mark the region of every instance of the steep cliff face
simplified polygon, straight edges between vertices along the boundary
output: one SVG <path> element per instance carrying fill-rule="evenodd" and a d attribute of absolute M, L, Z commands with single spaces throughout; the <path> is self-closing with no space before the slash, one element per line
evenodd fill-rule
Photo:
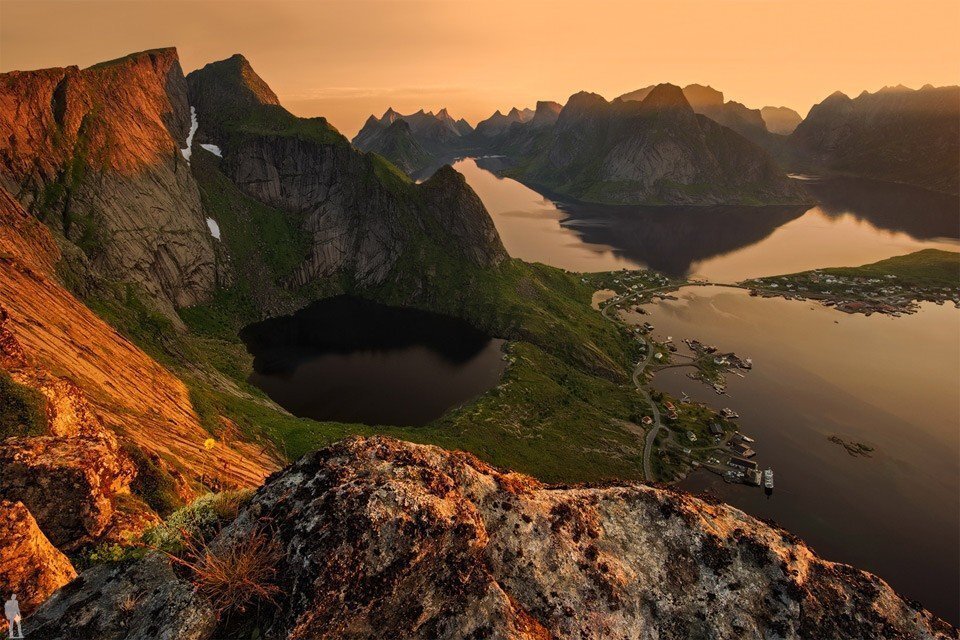
<path fill-rule="evenodd" d="M 229 87 L 247 82 L 248 76 L 238 72 L 249 67 L 232 59 L 192 72 L 188 78 L 191 100 L 204 107 L 200 114 L 200 134 L 222 149 L 221 171 L 247 195 L 262 203 L 293 214 L 310 242 L 307 256 L 291 275 L 288 285 L 299 286 L 336 275 L 345 276 L 361 287 L 388 282 L 402 255 L 419 255 L 429 247 L 463 258 L 476 267 L 494 266 L 507 257 L 488 214 L 463 180 L 443 183 L 458 192 L 448 194 L 447 203 L 470 202 L 471 210 L 441 213 L 430 207 L 428 186 L 414 184 L 392 165 L 376 156 L 359 152 L 322 119 L 301 119 L 270 103 L 258 102 L 241 109 L 221 108 L 203 96 L 230 96 Z M 459 233 L 446 227 L 444 215 L 449 215 L 461 225 L 471 226 L 468 241 L 483 239 L 482 245 L 462 243 Z"/>
<path fill-rule="evenodd" d="M 956 631 L 924 610 L 905 602 L 876 576 L 819 558 L 799 540 L 727 506 L 710 504 L 681 493 L 633 484 L 593 488 L 545 486 L 526 476 L 498 471 L 469 455 L 377 437 L 350 439 L 309 455 L 270 479 L 233 523 L 207 546 L 215 554 L 226 554 L 253 537 L 266 534 L 276 543 L 275 604 L 263 603 L 258 620 L 230 621 L 233 637 L 246 637 L 254 626 L 267 638 L 503 638 L 518 639 L 631 637 L 636 638 L 947 638 Z M 53 596 L 29 621 L 37 634 L 55 636 L 66 631 L 101 638 L 165 637 L 192 619 L 191 639 L 204 640 L 229 634 L 218 625 L 202 594 L 191 589 L 191 576 L 176 577 L 161 558 L 152 557 L 122 568 L 99 566 Z M 141 597 L 139 608 L 155 614 L 129 616 L 124 627 L 115 612 L 132 593 Z"/>
<path fill-rule="evenodd" d="M 595 94 L 582 93 L 572 96 L 559 115 L 555 125 L 521 147 L 514 176 L 580 200 L 618 204 L 796 204 L 808 202 L 809 197 L 800 186 L 789 180 L 765 152 L 735 132 L 694 111 L 679 88 L 671 85 L 660 85 L 648 93 L 641 102 L 616 100 L 612 103 Z"/>
<path fill-rule="evenodd" d="M 907 183 L 935 191 L 953 194 L 960 193 L 960 86 L 934 87 L 928 85 L 918 90 L 912 90 L 905 87 L 889 87 L 872 94 L 866 92 L 852 99 L 838 91 L 811 109 L 807 117 L 790 136 L 788 142 L 798 164 L 813 170 L 833 171 L 882 180 Z"/>
<path fill-rule="evenodd" d="M 404 120 L 397 120 L 365 141 L 360 142 L 355 138 L 353 144 L 363 151 L 374 152 L 386 158 L 408 175 L 414 175 L 435 162 L 435 156 L 428 152 L 418 141 L 409 123 Z M 370 129 L 366 127 L 359 135 L 370 134 Z"/>
<path fill-rule="evenodd" d="M 0 75 L 0 182 L 33 213 L 80 248 L 98 273 L 115 280 L 139 283 L 173 317 L 172 307 L 194 304 L 209 297 L 215 281 L 212 242 L 201 210 L 198 192 L 182 152 L 192 127 L 186 84 L 174 48 L 139 53 L 81 70 L 75 67 L 22 72 L 16 71 Z"/>

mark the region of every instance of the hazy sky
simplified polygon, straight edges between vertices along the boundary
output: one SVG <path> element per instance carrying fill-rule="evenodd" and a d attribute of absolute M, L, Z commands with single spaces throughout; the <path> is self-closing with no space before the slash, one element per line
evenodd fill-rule
<path fill-rule="evenodd" d="M 532 105 L 538 99 L 564 100 L 582 88 L 611 97 L 656 82 L 709 84 L 749 106 L 787 105 L 804 115 L 811 105 L 838 89 L 852 95 L 891 84 L 956 84 L 960 79 L 960 0 L 663 0 L 482 0 L 462 0 L 166 1 L 0 0 L 0 71 L 78 64 L 83 66 L 138 50 L 176 45 L 185 71 L 241 51 L 291 110 L 300 115 L 324 115 L 343 132 L 352 136 L 370 112 L 382 113 L 390 104 L 403 112 L 447 106 L 453 115 L 475 122 L 497 109 Z"/>

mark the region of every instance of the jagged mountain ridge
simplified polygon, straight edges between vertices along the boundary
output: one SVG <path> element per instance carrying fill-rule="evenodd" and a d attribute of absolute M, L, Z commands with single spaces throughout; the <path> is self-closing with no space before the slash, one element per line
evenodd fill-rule
<path fill-rule="evenodd" d="M 467 146 L 474 129 L 465 119 L 453 120 L 445 107 L 436 114 L 422 110 L 405 116 L 389 107 L 380 119 L 371 115 L 352 141 L 353 145 L 359 149 L 378 153 L 397 165 L 409 175 L 414 175 Z"/>
<path fill-rule="evenodd" d="M 855 99 L 837 91 L 812 108 L 807 117 L 788 138 L 790 162 L 801 169 L 851 174 L 874 179 L 911 184 L 935 191 L 951 194 L 960 194 L 960 86 L 933 87 L 928 85 L 917 91 L 902 86 L 885 88 L 873 93 L 864 92 Z"/>
<path fill-rule="evenodd" d="M 600 95 L 582 92 L 570 97 L 553 126 L 536 130 L 514 126 L 510 135 L 501 137 L 494 148 L 510 157 L 516 165 L 507 174 L 562 195 L 583 201 L 616 204 L 800 204 L 810 201 L 803 189 L 788 179 L 770 157 L 762 150 L 732 130 L 694 112 L 681 89 L 672 85 L 659 85 L 641 101 L 606 100 Z"/>
<path fill-rule="evenodd" d="M 277 598 L 261 606 L 258 623 L 241 619 L 222 626 L 188 580 L 176 576 L 168 561 L 157 555 L 124 566 L 104 565 L 92 569 L 49 599 L 32 619 L 38 633 L 56 636 L 68 632 L 103 638 L 187 637 L 196 640 L 257 634 L 267 638 L 398 637 L 436 640 L 486 637 L 525 640 L 622 637 L 651 638 L 943 638 L 956 632 L 926 611 L 902 600 L 880 578 L 848 566 L 827 562 L 789 533 L 762 523 L 730 506 L 707 503 L 682 493 L 633 484 L 592 487 L 546 486 L 524 475 L 496 470 L 468 454 L 375 437 L 350 439 L 306 456 L 269 480 L 235 521 L 209 544 L 221 553 L 265 532 L 278 544 Z M 144 594 L 136 611 L 124 618 L 120 604 L 134 592 Z"/>

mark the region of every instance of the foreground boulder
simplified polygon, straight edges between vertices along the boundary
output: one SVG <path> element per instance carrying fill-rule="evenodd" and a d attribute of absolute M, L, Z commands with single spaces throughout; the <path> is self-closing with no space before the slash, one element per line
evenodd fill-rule
<path fill-rule="evenodd" d="M 58 589 L 76 577 L 76 573 L 69 559 L 53 546 L 40 530 L 31 514 L 22 503 L 0 500 L 0 593 L 5 601 L 12 594 L 17 594 L 20 608 L 24 615 L 28 614 Z M 0 624 L 0 630 L 7 625 L 4 619 Z"/>
<path fill-rule="evenodd" d="M 207 551 L 224 558 L 254 537 L 266 535 L 282 550 L 267 597 L 257 609 L 246 608 L 247 629 L 228 611 L 218 620 L 204 596 L 203 576 L 186 570 L 171 571 L 170 562 L 153 555 L 129 565 L 97 568 L 54 596 L 27 622 L 41 637 L 126 638 L 171 637 L 179 623 L 172 610 L 192 619 L 190 638 L 250 637 L 253 627 L 266 638 L 515 638 L 953 638 L 957 630 L 898 597 L 886 583 L 869 573 L 819 559 L 804 543 L 729 506 L 709 504 L 685 494 L 633 484 L 595 488 L 546 486 L 526 476 L 498 471 L 467 454 L 376 437 L 349 439 L 309 455 L 269 479 L 239 516 L 208 545 Z M 128 600 L 151 614 L 119 617 L 115 609 Z"/>

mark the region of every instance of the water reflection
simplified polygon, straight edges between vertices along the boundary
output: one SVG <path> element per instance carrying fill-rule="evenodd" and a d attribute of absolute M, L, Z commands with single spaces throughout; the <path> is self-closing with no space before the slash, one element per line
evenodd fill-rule
<path fill-rule="evenodd" d="M 956 249 L 960 244 L 959 200 L 908 187 L 853 179 L 809 180 L 804 182 L 821 204 L 810 208 L 782 207 L 627 207 L 568 203 L 537 192 L 513 180 L 499 178 L 487 169 L 498 170 L 498 158 L 467 159 L 454 163 L 486 204 L 511 255 L 580 272 L 648 266 L 674 276 L 699 276 L 723 283 L 826 266 L 854 266 L 926 248 Z"/>
<path fill-rule="evenodd" d="M 240 333 L 254 359 L 254 372 L 249 380 L 294 415 L 316 419 L 370 424 L 423 425 L 443 415 L 446 411 L 496 385 L 503 370 L 501 340 L 493 340 L 460 320 L 426 312 L 393 308 L 366 301 L 342 296 L 313 304 L 295 314 L 254 324 Z"/>
<path fill-rule="evenodd" d="M 696 338 L 753 358 L 754 368 L 745 378 L 730 377 L 727 398 L 719 399 L 712 389 L 688 379 L 682 369 L 668 369 L 656 374 L 653 385 L 679 395 L 683 392 L 712 406 L 729 406 L 740 414 L 740 429 L 756 439 L 757 460 L 761 467 L 772 466 L 776 473 L 776 490 L 769 498 L 756 488 L 725 484 L 720 478 L 706 473 L 689 477 L 680 486 L 692 491 L 707 491 L 753 515 L 772 519 L 800 536 L 825 557 L 876 572 L 897 589 L 955 623 L 960 619 L 957 577 L 960 566 L 960 515 L 956 498 L 960 489 L 960 387 L 960 313 L 950 305 L 924 304 L 920 313 L 902 318 L 853 316 L 806 302 L 756 298 L 739 289 L 700 287 L 681 289 L 679 299 L 646 306 L 658 337 Z M 869 457 L 854 457 L 827 438 L 834 435 L 875 448 Z"/>

